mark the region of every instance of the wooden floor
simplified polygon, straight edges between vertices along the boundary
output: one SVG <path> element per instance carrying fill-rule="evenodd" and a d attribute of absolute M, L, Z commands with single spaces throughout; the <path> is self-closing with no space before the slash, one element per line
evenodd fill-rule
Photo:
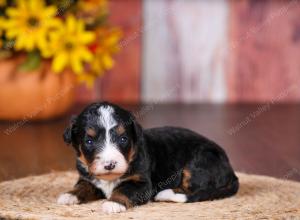
<path fill-rule="evenodd" d="M 157 105 L 145 104 L 140 106 L 128 106 L 137 116 L 142 125 L 147 128 L 157 126 L 170 125 L 186 127 L 194 130 L 212 139 L 221 145 L 227 152 L 234 167 L 238 171 L 250 173 L 268 175 L 285 179 L 300 180 L 300 105 L 267 105 L 261 104 L 241 105 Z M 0 181 L 59 170 L 69 170 L 74 168 L 74 153 L 71 147 L 64 144 L 62 138 L 62 134 L 69 120 L 69 116 L 46 123 L 28 122 L 9 123 L 0 122 Z M 72 114 L 80 112 L 83 106 L 79 105 L 73 109 Z"/>

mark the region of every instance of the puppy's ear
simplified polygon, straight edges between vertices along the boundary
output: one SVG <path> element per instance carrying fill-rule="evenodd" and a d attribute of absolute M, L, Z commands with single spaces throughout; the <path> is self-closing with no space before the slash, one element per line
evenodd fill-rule
<path fill-rule="evenodd" d="M 69 127 L 66 128 L 63 135 L 64 142 L 68 144 L 71 144 L 73 140 L 72 133 L 73 135 L 73 131 L 76 125 L 77 116 L 76 118 L 76 116 L 72 116 L 71 118 Z"/>
<path fill-rule="evenodd" d="M 131 122 L 133 132 L 133 136 L 134 142 L 138 145 L 142 143 L 143 139 L 143 130 L 141 125 L 139 124 L 133 114 L 131 117 L 132 124 Z"/>

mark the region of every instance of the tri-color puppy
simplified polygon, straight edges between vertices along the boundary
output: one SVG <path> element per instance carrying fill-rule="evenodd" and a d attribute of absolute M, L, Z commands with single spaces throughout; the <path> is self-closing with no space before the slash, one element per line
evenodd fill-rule
<path fill-rule="evenodd" d="M 64 133 L 65 143 L 72 144 L 77 154 L 77 167 L 80 177 L 77 183 L 72 191 L 62 194 L 58 199 L 58 204 L 73 204 L 86 202 L 99 199 L 107 199 L 102 206 L 103 211 L 107 213 L 122 212 L 129 208 L 147 203 L 148 201 L 193 202 L 223 198 L 233 195 L 238 191 L 239 183 L 225 153 L 217 144 L 194 132 L 183 128 L 167 127 L 144 129 L 138 124 L 134 116 L 129 112 L 113 104 L 105 102 L 92 104 L 74 119 Z"/>

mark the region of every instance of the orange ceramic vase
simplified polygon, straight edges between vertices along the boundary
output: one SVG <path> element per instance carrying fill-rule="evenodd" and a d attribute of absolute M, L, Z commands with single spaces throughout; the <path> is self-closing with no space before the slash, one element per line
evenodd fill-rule
<path fill-rule="evenodd" d="M 72 106 L 74 99 L 74 92 L 75 82 L 74 75 L 69 72 L 58 74 L 52 73 L 49 62 L 43 62 L 39 69 L 31 72 L 23 72 L 18 70 L 19 63 L 22 62 L 23 58 L 16 58 L 12 59 L 4 59 L 0 60 L 0 120 L 36 120 L 49 119 L 63 115 Z"/>

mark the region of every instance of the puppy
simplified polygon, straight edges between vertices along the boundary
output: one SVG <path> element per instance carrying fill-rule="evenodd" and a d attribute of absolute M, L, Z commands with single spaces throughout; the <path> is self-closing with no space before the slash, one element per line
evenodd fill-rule
<path fill-rule="evenodd" d="M 58 199 L 58 204 L 78 204 L 100 199 L 108 199 L 102 205 L 102 210 L 107 213 L 113 213 L 122 212 L 132 207 L 144 204 L 152 200 L 157 201 L 180 202 L 195 202 L 222 198 L 234 195 L 238 191 L 239 183 L 235 174 L 224 151 L 215 143 L 200 135 L 187 129 L 172 127 L 166 127 L 147 129 L 142 128 L 131 113 L 113 104 L 106 102 L 90 104 L 78 117 L 73 119 L 64 134 L 64 139 L 67 144 L 72 144 L 77 154 L 77 169 L 80 175 L 79 180 L 72 191 L 62 194 Z"/>

